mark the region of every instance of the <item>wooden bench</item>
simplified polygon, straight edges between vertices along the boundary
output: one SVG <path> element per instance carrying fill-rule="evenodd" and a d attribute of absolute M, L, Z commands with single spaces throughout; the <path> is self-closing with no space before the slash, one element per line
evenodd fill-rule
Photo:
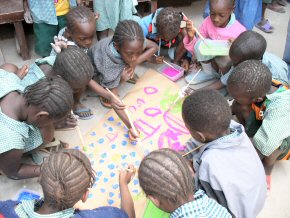
<path fill-rule="evenodd" d="M 28 48 L 24 31 L 22 23 L 22 20 L 24 20 L 24 14 L 23 1 L 21 0 L 1 0 L 0 13 L 0 24 L 13 23 L 15 28 L 16 36 L 16 40 L 18 41 L 21 55 L 24 60 L 30 59 L 29 51 Z"/>

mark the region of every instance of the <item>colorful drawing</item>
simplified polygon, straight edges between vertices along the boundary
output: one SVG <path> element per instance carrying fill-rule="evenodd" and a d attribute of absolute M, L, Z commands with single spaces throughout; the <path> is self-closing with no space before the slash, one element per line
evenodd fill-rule
<path fill-rule="evenodd" d="M 185 142 L 189 139 L 190 135 L 181 118 L 181 114 L 176 111 L 180 111 L 181 103 L 175 106 L 179 109 L 172 112 L 166 112 L 165 105 L 170 105 L 175 98 L 179 89 L 177 85 L 155 71 L 150 70 L 140 78 L 138 82 L 124 99 L 127 105 L 136 127 L 140 131 L 142 144 L 146 151 L 150 152 L 157 149 L 169 147 L 175 150 L 179 150 L 183 149 Z M 121 167 L 125 167 L 129 164 L 133 164 L 138 169 L 143 156 L 142 152 L 135 142 L 130 142 L 128 138 L 128 130 L 120 120 L 112 109 L 86 136 L 85 139 L 87 147 L 85 152 L 90 159 L 97 174 L 95 185 L 90 191 L 90 197 L 85 204 L 79 204 L 78 207 L 85 209 L 108 205 L 120 207 L 120 200 L 118 178 L 118 171 Z M 141 190 L 137 176 L 132 181 L 129 186 L 131 192 L 134 200 L 137 217 L 143 217 L 144 211 L 146 207 L 146 198 Z"/>

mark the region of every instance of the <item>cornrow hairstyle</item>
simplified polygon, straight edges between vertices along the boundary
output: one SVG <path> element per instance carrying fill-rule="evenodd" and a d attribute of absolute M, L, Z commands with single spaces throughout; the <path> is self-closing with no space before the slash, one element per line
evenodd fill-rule
<path fill-rule="evenodd" d="M 63 50 L 61 53 L 57 54 L 55 62 L 52 68 L 52 70 L 55 74 L 60 76 L 70 84 L 72 88 L 81 88 L 85 87 L 92 78 L 93 77 L 94 69 L 92 64 L 87 54 L 86 54 L 79 48 L 75 46 L 69 46 L 68 48 Z"/>
<path fill-rule="evenodd" d="M 170 149 L 165 148 L 165 149 L 156 150 L 147 155 L 142 161 L 140 165 L 138 175 L 141 188 L 143 189 L 146 195 L 150 195 L 156 198 L 168 200 L 176 205 L 180 205 L 181 201 L 188 200 L 189 196 L 193 196 L 194 190 L 193 179 L 188 165 L 185 160 L 181 155 L 174 151 Z"/>
<path fill-rule="evenodd" d="M 183 103 L 182 108 L 182 115 L 184 121 L 191 130 L 198 131 L 202 133 L 208 133 L 213 134 L 218 136 L 229 128 L 231 119 L 231 110 L 226 100 L 218 91 L 214 90 L 199 90 L 187 97 Z"/>
<path fill-rule="evenodd" d="M 272 77 L 271 73 L 267 66 L 260 61 L 256 60 L 248 60 L 241 63 L 234 69 L 233 73 L 229 76 L 228 83 L 228 90 L 237 90 L 245 96 L 251 97 L 253 99 L 260 97 L 264 97 L 269 91 L 271 87 Z"/>
<path fill-rule="evenodd" d="M 239 60 L 239 63 L 236 64 L 238 64 L 244 61 L 252 59 L 257 60 L 261 60 L 266 50 L 267 44 L 267 43 L 264 37 L 260 34 L 256 32 L 252 31 L 245 31 L 238 36 L 231 45 L 229 53 L 231 58 L 234 60 Z"/>
<path fill-rule="evenodd" d="M 144 37 L 143 31 L 141 27 L 136 21 L 130 20 L 124 20 L 119 22 L 115 30 L 113 37 L 113 42 L 120 46 L 126 41 L 130 41 L 139 40 L 144 42 L 145 38 Z"/>
<path fill-rule="evenodd" d="M 95 16 L 93 12 L 88 8 L 84 6 L 80 6 L 72 8 L 66 16 L 67 22 L 67 28 L 72 34 L 74 31 L 76 22 L 77 23 L 84 23 L 95 22 Z"/>
<path fill-rule="evenodd" d="M 34 105 L 39 107 L 43 110 L 49 113 L 50 118 L 61 118 L 68 114 L 71 109 L 72 109 L 74 100 L 73 99 L 73 93 L 71 88 L 67 82 L 60 77 L 47 77 L 40 80 L 34 84 L 27 87 L 24 91 L 23 95 L 26 101 L 26 105 Z"/>
<path fill-rule="evenodd" d="M 95 173 L 92 168 L 89 159 L 83 153 L 78 150 L 72 149 L 64 149 L 56 153 L 52 153 L 49 157 L 44 159 L 41 169 L 40 183 L 42 187 L 44 195 L 44 201 L 50 205 L 50 206 L 59 210 L 63 210 L 74 207 L 75 203 L 79 201 L 86 192 L 92 186 L 95 181 Z"/>
<path fill-rule="evenodd" d="M 168 7 L 163 9 L 162 9 L 157 16 L 156 20 L 156 24 L 158 35 L 162 37 L 167 36 L 169 37 L 168 40 L 171 40 L 175 38 L 178 34 L 180 30 L 180 27 L 182 19 L 182 15 L 178 12 L 173 9 L 173 8 Z"/>

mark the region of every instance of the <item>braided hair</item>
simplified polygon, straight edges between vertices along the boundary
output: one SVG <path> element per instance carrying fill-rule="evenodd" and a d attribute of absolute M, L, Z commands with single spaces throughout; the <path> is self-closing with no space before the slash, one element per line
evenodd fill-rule
<path fill-rule="evenodd" d="M 42 187 L 44 195 L 44 201 L 54 208 L 61 210 L 72 208 L 82 197 L 86 192 L 93 184 L 95 180 L 95 174 L 91 166 L 89 159 L 83 153 L 78 150 L 72 149 L 65 149 L 59 151 L 56 153 L 52 153 L 49 157 L 44 159 L 41 169 L 40 183 Z"/>
<path fill-rule="evenodd" d="M 143 31 L 141 27 L 136 21 L 130 20 L 124 20 L 119 22 L 115 30 L 113 38 L 113 42 L 120 46 L 126 41 L 130 41 L 139 40 L 144 42 L 145 38 L 144 37 Z"/>
<path fill-rule="evenodd" d="M 168 7 L 161 10 L 157 16 L 156 21 L 156 25 L 158 33 L 159 36 L 162 37 L 166 36 L 167 40 L 171 40 L 175 38 L 178 34 L 180 30 L 180 27 L 182 19 L 182 15 L 178 12 L 177 12 L 172 8 Z"/>
<path fill-rule="evenodd" d="M 47 77 L 40 80 L 34 84 L 27 87 L 24 91 L 23 95 L 26 101 L 26 105 L 33 105 L 41 107 L 44 111 L 48 112 L 51 118 L 61 118 L 65 116 L 72 109 L 73 105 L 73 93 L 71 88 L 67 82 L 60 77 Z"/>
<path fill-rule="evenodd" d="M 176 205 L 180 205 L 181 202 L 188 200 L 189 196 L 193 196 L 194 192 L 194 187 L 189 167 L 185 159 L 181 155 L 174 151 L 168 148 L 157 150 L 152 152 L 143 159 L 140 166 L 138 175 L 141 188 L 143 189 L 146 195 L 150 195 L 158 199 L 164 199 L 169 201 Z"/>
<path fill-rule="evenodd" d="M 94 69 L 92 64 L 87 54 L 86 54 L 79 48 L 75 46 L 69 46 L 68 48 L 63 50 L 61 53 L 57 54 L 55 62 L 53 66 L 52 70 L 54 74 L 59 75 L 65 80 L 69 83 L 72 88 L 81 88 L 85 87 L 92 78 L 93 76 Z"/>
<path fill-rule="evenodd" d="M 77 23 L 84 23 L 95 22 L 95 16 L 93 12 L 88 8 L 84 6 L 80 6 L 72 8 L 66 16 L 67 22 L 67 28 L 72 34 L 74 31 L 76 22 Z"/>

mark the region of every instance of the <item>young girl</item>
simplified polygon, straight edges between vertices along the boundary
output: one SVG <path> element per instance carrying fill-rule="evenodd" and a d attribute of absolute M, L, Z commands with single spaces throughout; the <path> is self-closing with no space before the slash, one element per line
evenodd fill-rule
<path fill-rule="evenodd" d="M 117 26 L 113 37 L 106 38 L 97 43 L 89 50 L 88 54 L 90 57 L 95 69 L 95 74 L 101 86 L 109 89 L 116 95 L 118 95 L 118 90 L 117 88 L 121 82 L 126 81 L 133 77 L 136 65 L 150 59 L 157 50 L 157 46 L 153 43 L 151 43 L 144 39 L 143 32 L 141 28 L 137 22 L 130 20 L 126 20 L 120 22 Z M 109 98 L 99 97 L 103 106 L 111 108 L 112 104 Z"/>
<path fill-rule="evenodd" d="M 159 208 L 170 214 L 170 218 L 189 217 L 187 218 L 200 217 L 231 217 L 228 211 L 214 200 L 207 196 L 204 191 L 194 189 L 192 173 L 186 160 L 178 153 L 170 149 L 162 149 L 160 150 L 154 151 L 147 155 L 142 161 L 139 170 L 139 182 L 147 197 Z"/>
<path fill-rule="evenodd" d="M 20 80 L 15 74 L 0 70 L 0 81 L 1 85 L 0 92 L 0 129 L 1 133 L 0 140 L 0 170 L 11 179 L 23 179 L 27 178 L 38 177 L 40 173 L 40 166 L 31 165 L 22 163 L 22 157 L 24 153 L 29 152 L 37 148 L 41 145 L 53 141 L 54 129 L 53 122 L 61 119 L 69 113 L 73 105 L 73 95 L 70 86 L 62 79 L 58 77 L 45 78 L 32 85 L 25 88 L 21 85 Z"/>
<path fill-rule="evenodd" d="M 50 55 L 55 55 L 61 51 L 61 47 L 72 46 L 76 46 L 82 49 L 86 54 L 88 50 L 92 45 L 93 41 L 96 31 L 96 17 L 94 13 L 88 8 L 84 6 L 79 6 L 70 10 L 70 12 L 66 15 L 67 23 L 67 27 L 60 30 L 57 37 L 55 37 L 55 44 L 51 44 L 53 48 Z"/>
<path fill-rule="evenodd" d="M 235 6 L 234 3 L 236 1 L 220 0 L 210 0 L 210 16 L 205 19 L 202 24 L 199 31 L 204 38 L 214 40 L 232 40 L 236 38 L 243 32 L 247 29 L 243 26 L 237 21 L 233 12 Z M 197 61 L 201 62 L 203 72 L 200 72 L 193 83 L 200 83 L 221 76 L 215 72 L 221 71 L 221 73 L 227 72 L 231 66 L 230 58 L 216 58 L 213 56 L 206 56 L 202 55 L 199 51 L 200 46 L 203 41 L 198 37 L 196 35 L 196 31 L 194 30 L 192 21 L 188 20 L 187 23 L 187 35 L 183 40 L 185 48 L 196 56 Z M 188 83 L 198 71 L 194 71 L 185 78 Z"/>
<path fill-rule="evenodd" d="M 47 158 L 44 161 L 41 168 L 40 185 L 42 186 L 44 198 L 41 200 L 26 200 L 21 202 L 15 201 L 8 201 L 0 202 L 0 216 L 18 218 L 27 217 L 42 218 L 46 217 L 65 218 L 73 217 L 77 218 L 84 217 L 108 217 L 131 218 L 135 217 L 134 207 L 132 198 L 128 189 L 128 185 L 134 173 L 125 170 L 121 171 L 119 177 L 121 197 L 121 209 L 113 207 L 102 207 L 91 210 L 77 210 L 72 207 L 79 201 L 85 202 L 88 198 L 89 190 L 95 181 L 95 175 L 89 160 L 84 154 L 77 150 L 67 149 L 52 154 Z M 129 168 L 133 171 L 133 167 Z"/>

